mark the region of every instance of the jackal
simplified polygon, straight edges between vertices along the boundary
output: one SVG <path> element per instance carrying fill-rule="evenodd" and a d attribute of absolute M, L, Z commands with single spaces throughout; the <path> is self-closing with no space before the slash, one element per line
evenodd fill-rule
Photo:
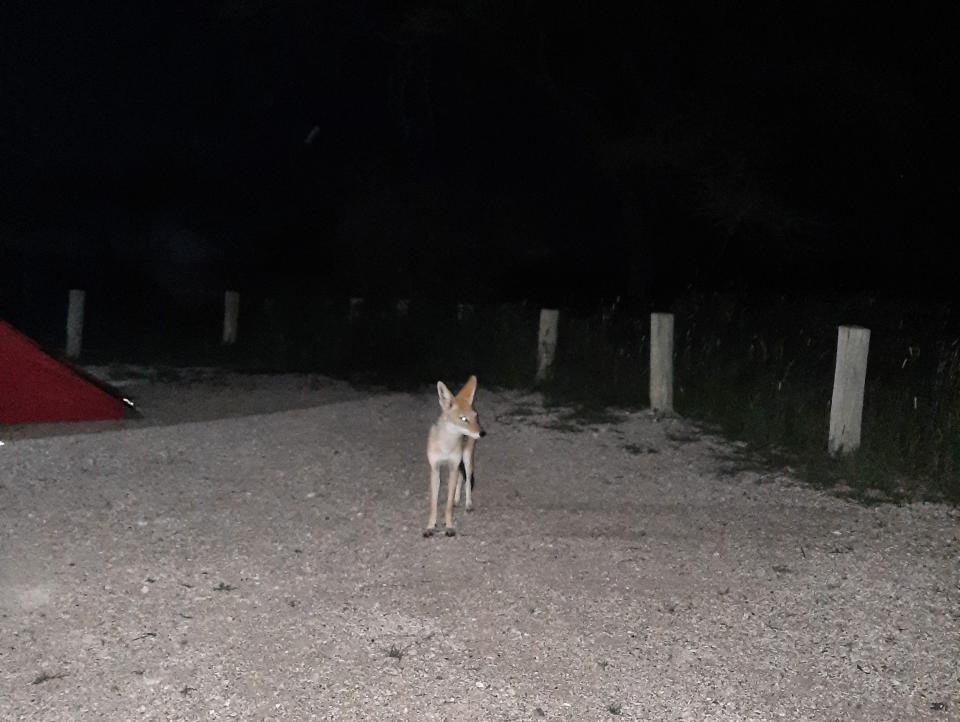
<path fill-rule="evenodd" d="M 446 536 L 454 536 L 453 513 L 454 502 L 459 504 L 462 488 L 465 493 L 465 510 L 472 511 L 472 489 L 474 482 L 474 453 L 477 440 L 485 434 L 473 405 L 477 384 L 477 377 L 472 375 L 455 396 L 441 380 L 437 382 L 438 397 L 442 413 L 430 429 L 427 446 L 427 455 L 430 466 L 430 496 L 429 517 L 424 536 L 431 536 L 436 531 L 437 513 L 437 501 L 440 484 L 440 465 L 446 465 L 448 478 L 447 499 L 445 509 Z"/>

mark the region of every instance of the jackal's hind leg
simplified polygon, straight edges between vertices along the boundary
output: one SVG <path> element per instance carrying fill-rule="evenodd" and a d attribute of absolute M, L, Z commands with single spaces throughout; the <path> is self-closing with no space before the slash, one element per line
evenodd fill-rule
<path fill-rule="evenodd" d="M 461 493 L 466 477 L 463 460 L 458 466 L 458 473 L 456 487 L 454 497 L 454 505 L 459 507 L 461 499 Z M 468 489 L 468 497 L 469 495 L 469 487 Z"/>
<path fill-rule="evenodd" d="M 474 455 L 475 441 L 470 439 L 466 447 L 462 460 L 461 467 L 463 475 L 463 479 L 462 483 L 465 488 L 465 510 L 469 512 L 473 510 L 472 496 L 472 492 L 475 480 L 474 475 Z"/>

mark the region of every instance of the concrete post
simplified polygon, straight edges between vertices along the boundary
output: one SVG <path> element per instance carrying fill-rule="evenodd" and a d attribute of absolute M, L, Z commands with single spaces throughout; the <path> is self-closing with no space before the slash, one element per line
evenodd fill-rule
<path fill-rule="evenodd" d="M 348 320 L 353 321 L 359 319 L 364 303 L 364 297 L 351 297 L 349 301 Z"/>
<path fill-rule="evenodd" d="M 458 322 L 463 322 L 471 317 L 474 312 L 474 308 L 473 304 L 461 303 L 457 303 L 457 318 Z"/>
<path fill-rule="evenodd" d="M 674 315 L 667 313 L 652 313 L 651 318 L 650 351 L 650 405 L 652 410 L 669 413 L 673 413 L 673 392 L 674 388 L 673 375 L 674 327 Z"/>
<path fill-rule="evenodd" d="M 541 309 L 540 314 L 538 340 L 538 365 L 535 380 L 537 384 L 544 381 L 550 376 L 555 355 L 558 335 L 558 329 L 559 311 L 555 309 Z"/>
<path fill-rule="evenodd" d="M 224 305 L 224 317 L 222 343 L 225 345 L 231 345 L 236 343 L 238 335 L 238 326 L 240 303 L 240 296 L 239 292 L 229 290 L 225 292 Z"/>
<path fill-rule="evenodd" d="M 854 452 L 860 446 L 863 403 L 870 334 L 870 329 L 853 326 L 839 326 L 834 385 L 831 406 L 828 449 L 831 454 Z"/>
<path fill-rule="evenodd" d="M 66 357 L 73 359 L 77 359 L 81 355 L 85 307 L 85 290 L 73 289 L 69 291 L 69 297 L 66 330 Z"/>

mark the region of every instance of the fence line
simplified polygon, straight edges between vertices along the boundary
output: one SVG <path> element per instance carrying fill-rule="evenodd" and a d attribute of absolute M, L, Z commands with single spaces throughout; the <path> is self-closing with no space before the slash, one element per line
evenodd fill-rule
<path fill-rule="evenodd" d="M 829 421 L 828 450 L 831 455 L 853 452 L 860 447 L 870 329 L 854 326 L 839 326 L 838 333 L 835 370 Z M 674 313 L 651 313 L 650 318 L 649 393 L 650 408 L 656 412 L 674 413 L 674 358 L 675 334 Z M 553 376 L 558 342 L 559 309 L 541 308 L 539 315 L 535 384 L 542 384 Z M 72 288 L 69 292 L 66 328 L 66 357 L 74 359 L 81 357 L 85 312 L 85 290 Z M 226 290 L 224 294 L 222 345 L 234 345 L 238 338 L 240 295 L 238 291 Z M 366 303 L 363 297 L 352 297 L 348 299 L 347 317 L 352 323 L 360 320 Z M 459 302 L 456 306 L 456 315 L 459 322 L 469 324 L 476 314 L 476 305 Z M 411 306 L 411 299 L 401 299 L 393 305 L 398 318 L 408 318 Z"/>

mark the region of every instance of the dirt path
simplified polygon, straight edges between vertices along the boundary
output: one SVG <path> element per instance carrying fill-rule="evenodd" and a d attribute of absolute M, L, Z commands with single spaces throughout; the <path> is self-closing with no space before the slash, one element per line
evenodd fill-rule
<path fill-rule="evenodd" d="M 960 548 L 955 511 L 936 505 L 861 507 L 771 476 L 721 474 L 724 445 L 678 422 L 624 413 L 585 427 L 541 408 L 537 397 L 479 391 L 477 403 L 489 435 L 481 444 L 474 514 L 458 512 L 459 536 L 424 539 L 427 475 L 423 438 L 438 409 L 430 389 L 418 395 L 369 395 L 317 379 L 257 377 L 220 382 L 156 382 L 139 389 L 146 420 L 95 433 L 37 438 L 10 433 L 0 451 L 0 720 L 255 719 L 326 720 L 960 720 Z"/>

